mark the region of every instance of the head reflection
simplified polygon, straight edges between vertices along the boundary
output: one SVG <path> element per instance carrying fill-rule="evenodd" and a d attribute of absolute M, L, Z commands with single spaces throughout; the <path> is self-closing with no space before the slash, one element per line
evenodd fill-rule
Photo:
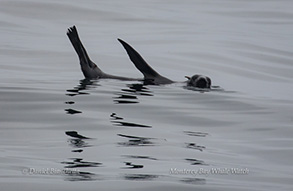
<path fill-rule="evenodd" d="M 75 148 L 79 148 L 90 147 L 91 145 L 83 140 L 89 139 L 91 138 L 82 135 L 75 131 L 66 131 L 65 134 L 71 138 L 68 139 L 68 143 L 69 142 L 71 147 Z M 74 150 L 73 152 L 78 152 Z"/>
<path fill-rule="evenodd" d="M 87 161 L 82 158 L 78 157 L 74 158 L 70 158 L 65 161 L 61 162 L 61 164 L 65 165 L 64 168 L 67 169 L 71 169 L 69 170 L 65 170 L 66 173 L 64 174 L 66 182 L 67 181 L 89 181 L 98 180 L 100 179 L 99 175 L 96 174 L 91 172 L 83 171 L 79 170 L 82 168 L 87 168 L 98 167 L 102 166 L 102 163 L 93 161 Z M 75 149 L 71 152 L 80 153 L 84 150 L 79 148 L 83 148 L 93 146 L 86 142 L 94 139 L 85 136 L 75 131 L 66 131 L 65 134 L 69 137 L 68 141 L 70 146 L 71 147 Z"/>

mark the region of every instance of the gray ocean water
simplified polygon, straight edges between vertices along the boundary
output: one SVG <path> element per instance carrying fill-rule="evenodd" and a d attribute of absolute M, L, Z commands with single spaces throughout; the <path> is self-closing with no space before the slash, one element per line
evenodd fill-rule
<path fill-rule="evenodd" d="M 293 2 L 289 0 L 184 0 L 180 1 L 168 0 L 86 0 L 82 1 L 74 0 L 0 0 L 0 182 L 1 190 L 9 191 L 20 190 L 202 190 L 292 190 L 293 172 L 293 39 Z M 158 86 L 145 86 L 138 82 L 108 80 L 86 81 L 81 73 L 78 58 L 66 35 L 67 28 L 76 24 L 82 40 L 92 60 L 105 72 L 128 77 L 142 77 L 141 73 L 134 67 L 123 48 L 116 39 L 121 38 L 128 42 L 140 52 L 147 61 L 161 74 L 177 81 L 184 81 L 184 75 L 202 74 L 212 77 L 213 85 L 220 87 L 208 92 L 193 91 L 184 87 L 184 83 Z"/>

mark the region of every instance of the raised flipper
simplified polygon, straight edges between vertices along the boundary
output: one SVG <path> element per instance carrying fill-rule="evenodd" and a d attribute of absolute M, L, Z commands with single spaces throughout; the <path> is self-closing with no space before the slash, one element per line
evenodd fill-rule
<path fill-rule="evenodd" d="M 160 84 L 168 84 L 173 83 L 173 81 L 167 78 L 162 76 L 157 72 L 149 65 L 146 62 L 138 52 L 128 44 L 124 41 L 120 39 L 117 40 L 123 45 L 123 46 L 126 50 L 130 59 L 134 64 L 139 71 L 144 75 L 144 79 L 146 83 L 151 84 L 159 85 Z"/>
<path fill-rule="evenodd" d="M 78 35 L 77 28 L 74 26 L 68 29 L 67 35 L 71 42 L 79 58 L 82 71 L 85 77 L 91 79 L 104 77 L 104 74 L 101 69 L 99 69 L 95 63 L 91 61 Z"/>
<path fill-rule="evenodd" d="M 117 76 L 108 74 L 103 72 L 95 63 L 91 61 L 79 37 L 77 30 L 75 26 L 68 28 L 67 36 L 69 37 L 69 38 L 79 58 L 82 71 L 85 77 L 85 78 L 90 79 L 108 78 L 112 79 L 125 80 L 129 81 L 130 80 L 141 80 L 139 79 L 132 78 Z"/>

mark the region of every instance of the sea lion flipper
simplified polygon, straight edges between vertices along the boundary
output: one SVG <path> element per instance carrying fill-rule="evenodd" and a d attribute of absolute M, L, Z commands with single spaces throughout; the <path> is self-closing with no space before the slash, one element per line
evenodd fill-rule
<path fill-rule="evenodd" d="M 95 63 L 91 61 L 90 57 L 88 56 L 87 52 L 82 43 L 80 39 L 78 34 L 77 29 L 75 26 L 73 26 L 69 28 L 67 32 L 67 35 L 75 50 L 78 55 L 80 62 L 81 67 L 85 77 L 88 78 L 97 78 L 102 76 L 103 74 L 102 70 L 99 69 Z"/>
<path fill-rule="evenodd" d="M 128 55 L 130 59 L 134 64 L 139 71 L 144 75 L 144 80 L 145 84 L 152 84 L 156 85 L 163 84 L 168 84 L 173 83 L 173 81 L 163 76 L 162 76 L 157 72 L 149 65 L 146 62 L 138 52 L 128 44 L 124 41 L 120 39 L 117 40 L 123 45 L 124 49 L 125 48 Z"/>
<path fill-rule="evenodd" d="M 75 50 L 79 57 L 79 59 L 83 60 L 83 62 L 90 64 L 91 61 L 80 39 L 77 31 L 76 26 L 73 26 L 68 29 L 67 35 Z"/>
<path fill-rule="evenodd" d="M 139 71 L 144 74 L 145 79 L 152 79 L 160 75 L 149 65 L 147 63 L 138 52 L 127 43 L 124 41 L 118 38 L 118 41 L 122 44 L 126 51 L 130 59 L 134 64 Z"/>

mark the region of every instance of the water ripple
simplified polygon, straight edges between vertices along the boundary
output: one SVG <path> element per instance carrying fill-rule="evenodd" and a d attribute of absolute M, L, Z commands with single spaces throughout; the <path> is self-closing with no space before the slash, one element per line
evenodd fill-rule
<path fill-rule="evenodd" d="M 143 84 L 129 84 L 127 85 L 128 89 L 123 88 L 122 90 L 121 88 L 121 92 L 117 93 L 119 95 L 118 97 L 114 97 L 114 102 L 117 104 L 130 104 L 139 103 L 137 95 L 138 96 L 153 96 L 152 92 L 150 91 L 148 87 Z"/>
<path fill-rule="evenodd" d="M 62 164 L 66 164 L 65 168 L 74 168 L 89 167 L 99 167 L 103 164 L 98 162 L 94 162 L 82 161 L 85 159 L 79 158 L 71 158 L 72 161 L 61 162 Z"/>
<path fill-rule="evenodd" d="M 147 174 L 126 174 L 122 177 L 124 177 L 124 179 L 129 180 L 144 181 L 148 181 L 156 179 L 160 176 L 157 175 Z"/>
<path fill-rule="evenodd" d="M 120 134 L 118 134 L 118 136 L 126 138 L 130 139 L 129 140 L 124 142 L 118 142 L 118 145 L 126 147 L 135 146 L 155 146 L 155 143 L 152 141 L 151 140 L 155 139 L 153 138 L 141 137 L 128 135 Z"/>
<path fill-rule="evenodd" d="M 151 128 L 151 126 L 139 124 L 130 122 L 120 121 L 124 119 L 121 117 L 119 117 L 115 114 L 117 113 L 113 113 L 109 116 L 113 119 L 112 120 L 111 122 L 116 126 L 132 127 L 150 128 Z"/>

